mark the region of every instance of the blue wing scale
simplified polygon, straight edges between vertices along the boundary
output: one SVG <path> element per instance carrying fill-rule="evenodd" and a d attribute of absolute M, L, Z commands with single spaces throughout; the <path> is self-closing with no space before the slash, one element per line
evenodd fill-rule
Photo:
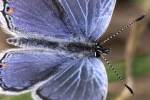
<path fill-rule="evenodd" d="M 62 63 L 69 60 L 71 58 L 67 57 L 67 54 L 62 54 L 54 53 L 46 51 L 40 50 L 33 50 L 35 51 L 29 50 L 13 50 L 11 51 L 5 52 L 1 59 L 1 64 L 5 64 L 7 66 L 1 66 L 0 71 L 1 80 L 0 81 L 0 85 L 3 89 L 5 91 L 9 91 L 16 92 L 23 91 L 29 89 L 39 82 L 43 81 L 50 77 L 57 72 Z"/>
<path fill-rule="evenodd" d="M 102 99 L 106 98 L 107 92 L 107 78 L 105 69 L 102 63 L 96 58 L 82 58 L 67 62 L 61 66 L 64 68 L 51 78 L 50 78 L 48 82 L 41 86 L 37 89 L 36 93 L 42 100 L 46 99 L 47 100 L 104 100 Z M 94 68 L 93 66 L 94 64 Z"/>
<path fill-rule="evenodd" d="M 10 8 L 15 8 L 14 13 L 13 13 L 8 17 L 11 17 L 7 20 L 12 24 L 12 29 L 24 31 L 24 33 L 34 33 L 42 35 L 50 36 L 54 36 L 58 38 L 79 37 L 83 37 L 87 39 L 88 40 L 97 40 L 106 30 L 109 24 L 110 20 L 112 16 L 113 10 L 115 6 L 116 0 L 36 0 L 36 2 L 33 0 L 16 0 L 12 1 L 8 0 L 8 4 Z"/>

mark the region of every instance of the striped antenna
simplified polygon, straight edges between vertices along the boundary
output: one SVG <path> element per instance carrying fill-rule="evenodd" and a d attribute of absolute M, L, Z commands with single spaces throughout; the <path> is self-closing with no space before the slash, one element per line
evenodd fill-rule
<path fill-rule="evenodd" d="M 113 34 L 107 38 L 102 42 L 101 41 L 101 45 L 103 45 L 109 41 L 113 38 L 115 37 L 122 32 L 127 29 L 131 27 L 130 26 L 139 21 L 145 18 L 146 14 L 143 14 L 143 15 L 139 17 L 127 25 L 123 27 L 117 32 Z"/>
<path fill-rule="evenodd" d="M 124 83 L 122 76 L 119 74 L 115 68 L 110 62 L 107 58 L 102 55 L 101 56 L 103 59 L 113 71 L 116 75 L 118 79 L 122 81 L 123 82 L 125 87 L 129 90 L 132 95 L 134 95 L 134 92 L 131 87 Z"/>

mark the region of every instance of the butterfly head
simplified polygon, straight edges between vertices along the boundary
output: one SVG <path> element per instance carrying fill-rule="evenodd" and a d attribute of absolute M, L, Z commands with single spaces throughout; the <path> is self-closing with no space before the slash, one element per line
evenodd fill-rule
<path fill-rule="evenodd" d="M 106 55 L 110 53 L 111 49 L 110 48 L 106 48 L 101 45 L 98 43 L 96 43 L 95 46 L 95 55 L 96 57 L 100 57 L 102 55 L 100 54 L 105 54 Z"/>

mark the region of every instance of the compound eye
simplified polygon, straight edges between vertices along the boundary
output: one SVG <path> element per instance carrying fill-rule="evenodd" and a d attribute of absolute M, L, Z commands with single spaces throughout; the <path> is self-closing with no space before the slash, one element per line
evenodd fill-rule
<path fill-rule="evenodd" d="M 97 50 L 95 53 L 95 57 L 97 57 L 97 58 L 101 56 L 99 52 Z"/>

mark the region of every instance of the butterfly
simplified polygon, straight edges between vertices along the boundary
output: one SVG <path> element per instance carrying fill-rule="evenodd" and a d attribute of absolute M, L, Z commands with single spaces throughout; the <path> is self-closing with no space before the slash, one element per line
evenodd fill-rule
<path fill-rule="evenodd" d="M 1 0 L 0 3 L 1 16 L 0 22 L 1 26 L 8 30 L 11 37 L 7 39 L 7 43 L 19 47 L 15 49 L 10 49 L 1 53 L 0 66 L 0 85 L 1 89 L 0 93 L 4 94 L 17 95 L 28 92 L 31 92 L 34 100 L 105 100 L 107 96 L 108 83 L 106 71 L 104 66 L 102 62 L 98 57 L 108 52 L 108 50 L 101 46 L 97 41 L 105 32 L 110 22 L 116 2 L 116 0 Z"/>

